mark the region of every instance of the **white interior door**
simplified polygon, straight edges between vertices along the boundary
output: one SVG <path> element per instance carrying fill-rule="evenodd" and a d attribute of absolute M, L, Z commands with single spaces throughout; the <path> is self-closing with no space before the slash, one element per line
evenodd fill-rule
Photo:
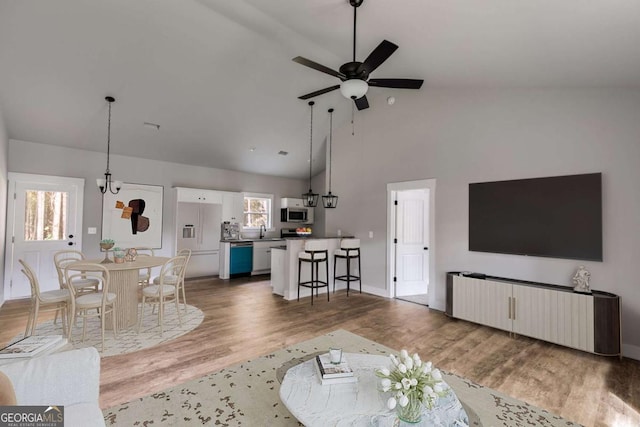
<path fill-rule="evenodd" d="M 429 277 L 429 189 L 411 189 L 397 192 L 396 221 L 396 286 L 395 290 L 396 296 L 404 296 L 428 293 Z"/>
<path fill-rule="evenodd" d="M 22 272 L 18 260 L 23 259 L 33 268 L 38 278 L 42 292 L 59 288 L 58 278 L 53 262 L 53 255 L 56 251 L 67 249 L 82 250 L 82 211 L 84 184 L 84 179 L 13 173 L 8 173 L 9 183 L 7 211 L 7 235 L 5 253 L 5 299 L 23 298 L 30 296 L 30 284 Z"/>

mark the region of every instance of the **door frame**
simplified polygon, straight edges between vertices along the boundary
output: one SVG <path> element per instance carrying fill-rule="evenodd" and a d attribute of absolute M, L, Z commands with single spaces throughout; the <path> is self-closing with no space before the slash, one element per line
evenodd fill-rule
<path fill-rule="evenodd" d="M 396 273 L 396 247 L 394 240 L 396 233 L 396 208 L 395 204 L 396 196 L 399 191 L 424 189 L 429 189 L 429 258 L 429 285 L 435 284 L 435 253 L 436 249 L 435 228 L 435 204 L 436 178 L 420 180 L 390 183 L 387 184 L 387 268 L 386 287 L 389 298 L 394 298 L 396 293 L 395 284 L 393 279 Z M 435 305 L 435 297 L 434 292 L 428 292 L 429 306 Z"/>
<path fill-rule="evenodd" d="M 5 254 L 4 277 L 4 291 L 2 296 L 5 301 L 10 300 L 11 292 L 11 282 L 14 273 L 13 269 L 14 265 L 14 237 L 15 233 L 16 183 L 21 182 L 39 182 L 48 183 L 54 180 L 60 183 L 64 183 L 78 186 L 79 190 L 76 196 L 76 209 L 79 213 L 76 217 L 76 232 L 79 236 L 79 244 L 72 249 L 82 251 L 82 240 L 84 205 L 84 191 L 85 179 L 81 178 L 47 175 L 35 174 L 12 172 L 8 172 L 6 222 Z"/>

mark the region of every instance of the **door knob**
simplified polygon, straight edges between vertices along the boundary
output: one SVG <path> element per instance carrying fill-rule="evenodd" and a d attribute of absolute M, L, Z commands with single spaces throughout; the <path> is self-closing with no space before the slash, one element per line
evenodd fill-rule
<path fill-rule="evenodd" d="M 74 238 L 74 236 L 75 235 L 71 234 L 67 237 L 71 239 L 72 238 Z"/>
<path fill-rule="evenodd" d="M 74 242 L 68 242 L 69 247 L 70 246 L 73 246 L 74 244 Z"/>
<path fill-rule="evenodd" d="M 428 247 L 425 247 L 422 249 L 427 250 L 428 250 Z"/>

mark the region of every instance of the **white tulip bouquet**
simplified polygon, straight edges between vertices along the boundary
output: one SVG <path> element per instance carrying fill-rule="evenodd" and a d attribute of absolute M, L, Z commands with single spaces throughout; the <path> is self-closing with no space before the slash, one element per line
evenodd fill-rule
<path fill-rule="evenodd" d="M 398 356 L 391 354 L 392 370 L 381 368 L 376 370 L 376 375 L 381 379 L 380 384 L 383 392 L 393 392 L 392 396 L 388 399 L 387 404 L 389 409 L 397 408 L 399 417 L 405 421 L 416 421 L 420 419 L 423 405 L 431 409 L 440 397 L 444 397 L 449 393 L 449 389 L 442 379 L 441 371 L 434 369 L 431 362 L 423 363 L 418 354 L 409 355 L 407 351 L 403 349 Z"/>

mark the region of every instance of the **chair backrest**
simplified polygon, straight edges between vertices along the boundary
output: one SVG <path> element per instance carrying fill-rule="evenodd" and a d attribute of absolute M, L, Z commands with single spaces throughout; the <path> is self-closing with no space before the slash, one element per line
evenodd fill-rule
<path fill-rule="evenodd" d="M 326 251 L 328 248 L 328 241 L 325 239 L 315 239 L 311 240 L 307 240 L 305 243 L 305 251 Z"/>
<path fill-rule="evenodd" d="M 172 277 L 171 284 L 177 286 L 179 285 L 181 280 L 184 279 L 185 270 L 187 259 L 185 256 L 175 256 L 166 261 L 162 266 L 159 277 L 160 277 L 160 285 L 164 284 L 165 277 Z"/>
<path fill-rule="evenodd" d="M 147 256 L 155 256 L 155 253 L 153 248 L 147 247 L 135 247 L 136 251 L 138 255 Z"/>
<path fill-rule="evenodd" d="M 346 239 L 342 239 L 340 245 L 341 249 L 356 249 L 360 248 L 360 239 L 350 238 L 344 238 Z"/>
<path fill-rule="evenodd" d="M 83 254 L 79 251 L 73 250 L 63 250 L 57 251 L 54 255 L 54 263 L 59 280 L 59 284 L 61 289 L 66 288 L 65 274 L 64 272 L 67 265 L 73 262 L 79 261 L 83 261 L 85 258 Z"/>
<path fill-rule="evenodd" d="M 77 279 L 87 279 L 89 278 L 98 280 L 98 289 L 103 293 L 102 298 L 104 303 L 107 293 L 109 292 L 110 276 L 109 270 L 101 264 L 85 262 L 81 262 L 71 267 L 67 265 L 64 270 L 65 283 L 71 283 Z M 75 299 L 77 291 L 73 285 L 67 288 L 69 288 L 72 295 Z"/>
<path fill-rule="evenodd" d="M 28 279 L 30 283 L 31 293 L 32 298 L 40 298 L 40 289 L 38 280 L 32 268 L 23 260 L 19 258 L 19 262 L 22 266 L 22 271 Z"/>
<path fill-rule="evenodd" d="M 182 256 L 186 257 L 186 263 L 188 263 L 190 259 L 192 252 L 190 249 L 181 249 L 181 250 L 177 252 L 176 256 Z"/>

